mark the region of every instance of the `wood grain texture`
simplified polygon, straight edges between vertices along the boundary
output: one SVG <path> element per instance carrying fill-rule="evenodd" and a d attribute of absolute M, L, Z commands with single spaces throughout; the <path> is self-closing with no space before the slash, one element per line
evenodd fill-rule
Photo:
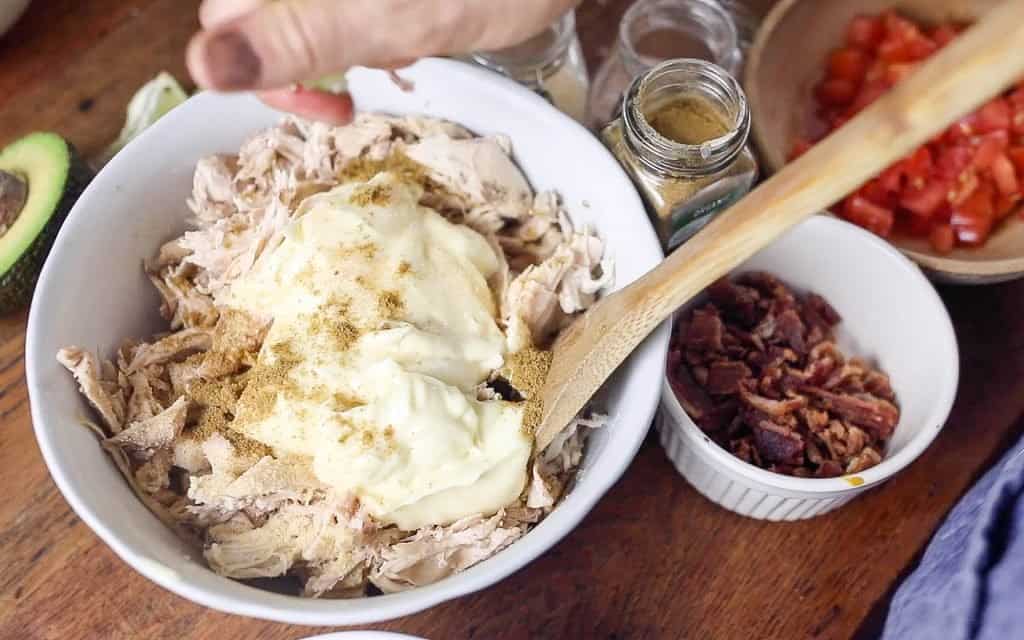
<path fill-rule="evenodd" d="M 624 477 L 575 531 L 543 557 L 496 587 L 378 627 L 441 640 L 471 638 L 780 638 L 850 638 L 922 548 L 953 502 L 1022 429 L 1018 421 L 1024 409 L 1024 282 L 987 288 L 943 291 L 961 341 L 962 385 L 951 422 L 923 457 L 890 482 L 835 513 L 808 522 L 776 524 L 747 520 L 718 508 L 699 496 L 677 475 L 654 440 L 650 438 Z M 6 498 L 0 505 L 0 638 L 35 640 L 164 638 L 293 640 L 328 629 L 297 628 L 216 613 L 187 602 L 145 580 L 117 558 L 73 515 L 49 478 L 32 434 L 22 367 L 25 318 L 23 313 L 0 319 L 0 483 Z M 36 0 L 26 19 L 9 37 L 35 42 L 45 60 L 28 60 L 0 41 L 0 145 L 36 127 L 61 131 L 84 149 L 100 150 L 119 130 L 124 104 L 137 86 L 163 68 L 184 80 L 181 52 L 195 24 L 196 0 L 142 0 L 122 3 L 138 10 L 119 14 L 107 0 Z M 587 0 L 580 14 L 580 27 L 592 68 L 627 2 Z M 70 25 L 99 36 L 72 45 L 48 41 L 47 29 L 72 34 Z M 91 97 L 92 107 L 79 111 L 80 101 Z"/>
<path fill-rule="evenodd" d="M 552 365 L 543 389 L 544 417 L 536 436 L 538 448 L 543 449 L 565 428 L 633 350 L 675 310 L 804 219 L 823 211 L 945 128 L 1024 76 L 1024 56 L 1014 54 L 1024 40 L 1024 3 L 1010 1 L 995 8 L 955 40 L 922 64 L 918 70 L 839 129 L 782 169 L 724 212 L 647 274 L 625 288 L 599 301 L 559 336 L 554 346 Z"/>

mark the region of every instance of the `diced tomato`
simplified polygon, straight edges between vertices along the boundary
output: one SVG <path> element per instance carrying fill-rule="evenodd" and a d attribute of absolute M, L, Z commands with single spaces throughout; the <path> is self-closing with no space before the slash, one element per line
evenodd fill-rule
<path fill-rule="evenodd" d="M 866 80 L 856 98 L 850 106 L 847 114 L 851 116 L 854 115 L 873 102 L 882 95 L 890 88 L 884 79 L 874 81 Z"/>
<path fill-rule="evenodd" d="M 922 37 L 923 34 L 915 24 L 892 10 L 888 10 L 882 14 L 882 19 L 886 33 L 887 38 L 896 38 L 902 40 L 908 40 Z"/>
<path fill-rule="evenodd" d="M 958 34 L 957 30 L 950 25 L 940 25 L 932 30 L 929 36 L 938 47 L 943 47 L 954 39 Z"/>
<path fill-rule="evenodd" d="M 885 75 L 885 80 L 890 86 L 894 86 L 910 75 L 917 67 L 919 63 L 896 63 L 888 66 Z"/>
<path fill-rule="evenodd" d="M 951 252 L 954 247 L 956 238 L 952 226 L 948 224 L 940 224 L 933 227 L 929 236 L 929 240 L 931 245 L 935 251 L 941 254 L 947 254 Z"/>
<path fill-rule="evenodd" d="M 927 237 L 936 223 L 932 218 L 919 217 L 915 215 L 907 215 L 897 217 L 894 227 L 894 232 L 897 231 L 901 234 L 908 235 L 915 237 Z"/>
<path fill-rule="evenodd" d="M 887 192 L 896 193 L 901 191 L 903 185 L 904 171 L 904 166 L 901 161 L 885 169 L 879 176 L 878 180 L 881 187 Z"/>
<path fill-rule="evenodd" d="M 981 183 L 974 171 L 969 169 L 964 171 L 957 179 L 955 186 L 950 190 L 949 200 L 952 205 L 957 206 L 968 200 L 979 187 Z"/>
<path fill-rule="evenodd" d="M 939 149 L 938 156 L 935 163 L 937 168 L 937 172 L 943 177 L 949 179 L 956 179 L 966 170 L 971 163 L 974 155 L 974 149 L 966 145 L 959 145 L 957 146 L 946 146 Z"/>
<path fill-rule="evenodd" d="M 1024 179 L 1024 147 L 1013 147 L 1006 151 L 1007 156 L 1013 164 L 1019 178 Z"/>
<path fill-rule="evenodd" d="M 805 139 L 798 139 L 794 144 L 789 159 L 792 160 L 802 155 L 814 145 Z"/>
<path fill-rule="evenodd" d="M 990 165 L 990 169 L 992 177 L 998 191 L 1002 195 L 1009 196 L 1019 193 L 1020 189 L 1019 183 L 1015 167 L 1005 153 L 1000 152 L 992 161 Z"/>
<path fill-rule="evenodd" d="M 963 202 L 953 208 L 951 219 L 951 224 L 959 241 L 964 244 L 975 245 L 983 243 L 990 233 L 994 222 L 994 214 L 995 210 L 992 190 L 987 183 L 983 183 Z"/>
<path fill-rule="evenodd" d="M 847 44 L 860 48 L 869 50 L 875 48 L 885 35 L 885 29 L 881 19 L 877 17 L 865 15 L 858 15 L 852 19 L 847 29 L 846 40 Z"/>
<path fill-rule="evenodd" d="M 955 122 L 946 130 L 945 137 L 949 142 L 958 142 L 969 138 L 973 136 L 977 133 L 977 114 L 973 113 L 962 118 Z"/>
<path fill-rule="evenodd" d="M 830 54 L 827 65 L 828 73 L 832 78 L 846 79 L 858 84 L 862 81 L 866 73 L 869 61 L 868 56 L 861 50 L 854 48 L 842 48 L 834 51 Z"/>
<path fill-rule="evenodd" d="M 922 146 L 909 156 L 903 160 L 905 174 L 911 182 L 923 182 L 933 170 L 933 159 L 932 154 L 927 146 Z"/>
<path fill-rule="evenodd" d="M 816 90 L 816 95 L 821 102 L 827 105 L 843 106 L 852 102 L 857 93 L 857 86 L 850 80 L 839 78 L 830 78 L 819 84 Z"/>
<path fill-rule="evenodd" d="M 934 53 L 939 48 L 936 44 L 924 36 L 908 40 L 905 46 L 905 53 L 912 61 L 921 61 Z"/>
<path fill-rule="evenodd" d="M 1024 206 L 1024 78 L 1011 89 L 956 122 L 915 151 L 878 174 L 840 204 L 836 209 L 842 217 L 885 237 L 895 228 L 900 232 L 928 238 L 936 252 L 947 253 L 958 244 L 979 244 L 985 241 L 997 221 Z M 824 78 L 815 88 L 818 122 L 826 131 L 815 133 L 814 141 L 840 127 L 891 88 L 909 77 L 923 60 L 954 40 L 965 26 L 949 22 L 925 30 L 891 9 L 876 16 L 858 15 L 848 24 L 845 43 L 828 54 Z M 798 140 L 793 149 L 793 157 L 805 152 L 809 143 Z"/>
<path fill-rule="evenodd" d="M 894 223 L 894 212 L 890 209 L 875 204 L 856 194 L 845 201 L 844 212 L 846 219 L 882 237 L 889 237 Z"/>
<path fill-rule="evenodd" d="M 934 181 L 926 183 L 922 188 L 907 188 L 900 197 L 900 203 L 902 207 L 918 216 L 929 218 L 937 212 L 941 207 L 947 203 L 948 187 L 943 182 Z"/>
<path fill-rule="evenodd" d="M 1010 195 L 999 195 L 996 200 L 994 205 L 995 211 L 995 217 L 997 221 L 1009 216 L 1015 210 L 1020 206 L 1022 198 L 1021 193 L 1017 193 Z"/>
<path fill-rule="evenodd" d="M 846 115 L 842 114 L 831 114 L 827 119 L 831 130 L 839 129 L 849 121 L 850 117 Z"/>
<path fill-rule="evenodd" d="M 989 167 L 994 159 L 1008 147 L 1008 136 L 1004 132 L 996 132 L 978 137 L 973 159 L 973 166 L 979 169 L 985 169 Z"/>
<path fill-rule="evenodd" d="M 996 131 L 1005 131 L 1011 127 L 1012 121 L 1013 111 L 1008 101 L 997 98 L 985 104 L 977 113 L 977 131 L 981 133 L 986 133 Z"/>
<path fill-rule="evenodd" d="M 865 81 L 877 83 L 884 80 L 889 65 L 883 60 L 879 59 L 875 59 L 868 67 L 865 76 Z"/>
<path fill-rule="evenodd" d="M 889 64 L 902 63 L 908 63 L 914 61 L 906 41 L 888 38 L 879 45 L 878 52 L 879 58 Z"/>

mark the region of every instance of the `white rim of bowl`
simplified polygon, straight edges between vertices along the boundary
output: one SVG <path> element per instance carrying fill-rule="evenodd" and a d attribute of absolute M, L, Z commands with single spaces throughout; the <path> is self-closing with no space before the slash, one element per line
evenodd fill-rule
<path fill-rule="evenodd" d="M 505 579 L 531 563 L 576 529 L 582 520 L 621 477 L 632 462 L 645 438 L 659 404 L 660 388 L 653 385 L 644 401 L 647 407 L 635 437 L 628 446 L 621 448 L 602 475 L 591 474 L 593 488 L 589 495 L 572 504 L 558 506 L 564 528 L 552 531 L 546 540 L 530 535 L 551 521 L 549 516 L 512 545 L 518 550 L 517 556 L 497 554 L 482 562 L 505 559 L 505 567 L 494 573 L 478 571 L 482 563 L 446 579 L 409 591 L 372 597 L 373 605 L 364 609 L 337 610 L 331 600 L 305 598 L 278 594 L 253 587 L 266 599 L 262 603 L 233 593 L 198 586 L 175 578 L 167 568 L 132 549 L 86 505 L 76 488 L 54 462 L 56 455 L 50 437 L 38 426 L 40 411 L 38 396 L 30 393 L 30 410 L 35 436 L 49 473 L 71 508 L 94 533 L 123 561 L 138 573 L 167 590 L 200 605 L 226 613 L 291 624 L 314 626 L 345 626 L 377 623 L 421 612 L 447 601 L 483 590 Z M 466 75 L 480 91 L 499 91 L 532 103 L 538 125 L 586 129 L 540 96 L 511 80 L 487 70 L 453 59 L 425 58 L 416 63 L 413 68 L 439 67 L 440 73 Z M 25 350 L 26 377 L 28 390 L 43 387 L 32 355 L 38 352 L 40 339 L 33 327 L 34 304 L 29 313 Z M 130 143 L 117 155 L 127 163 L 156 131 L 173 126 L 184 110 L 174 109 Z M 56 238 L 50 254 L 58 253 L 64 244 L 73 241 L 68 232 L 79 213 L 76 203 Z M 666 354 L 670 327 L 666 321 L 641 344 L 663 345 Z M 636 199 L 637 210 L 644 211 L 639 196 L 622 169 L 618 174 L 624 191 Z M 47 260 L 38 279 L 37 290 L 45 289 L 52 276 L 51 261 Z M 594 137 L 594 151 L 615 162 L 609 151 Z M 79 197 L 81 201 L 98 184 L 103 174 L 102 169 Z M 653 249 L 661 251 L 653 230 L 649 229 L 649 239 Z M 206 92 L 189 100 L 203 100 Z"/>
<path fill-rule="evenodd" d="M 857 226 L 830 216 L 817 215 L 802 224 L 821 224 L 835 228 L 834 234 L 850 233 L 852 242 L 867 242 L 895 258 L 895 264 L 922 288 L 940 313 L 939 321 L 945 339 L 952 347 L 950 362 L 953 380 L 948 390 L 935 400 L 930 417 L 936 424 L 923 429 L 909 441 L 903 449 L 894 455 L 885 457 L 880 464 L 863 471 L 834 478 L 801 478 L 772 472 L 743 461 L 724 449 L 702 431 L 686 413 L 668 382 L 667 364 L 662 386 L 662 406 L 669 410 L 675 428 L 681 429 L 684 437 L 691 441 L 706 440 L 711 446 L 699 448 L 728 470 L 764 485 L 788 491 L 819 494 L 859 491 L 887 480 L 910 464 L 928 447 L 945 425 L 952 410 L 959 384 L 959 349 L 951 318 L 935 288 L 916 265 L 886 241 Z M 850 479 L 855 477 L 862 481 L 855 484 Z"/>

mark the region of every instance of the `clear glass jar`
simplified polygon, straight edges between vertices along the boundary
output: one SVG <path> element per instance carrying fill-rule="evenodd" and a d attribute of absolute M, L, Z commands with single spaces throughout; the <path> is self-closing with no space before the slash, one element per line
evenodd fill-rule
<path fill-rule="evenodd" d="M 684 58 L 703 59 L 714 63 L 734 75 L 738 74 L 742 63 L 742 55 L 738 46 L 737 30 L 728 12 L 716 0 L 638 0 L 624 15 L 613 51 L 595 74 L 587 105 L 587 124 L 594 128 L 601 127 L 614 117 L 621 103 L 623 94 L 635 77 L 664 60 Z"/>
<path fill-rule="evenodd" d="M 756 0 L 717 0 L 729 14 L 733 20 L 737 34 L 738 48 L 744 57 L 751 46 L 756 35 L 757 30 L 763 17 L 764 2 L 760 2 Z"/>
<path fill-rule="evenodd" d="M 751 118 L 745 96 L 737 81 L 721 67 L 702 60 L 680 59 L 663 62 L 636 78 L 624 96 L 619 116 L 601 130 L 601 137 L 629 174 L 646 203 L 649 216 L 667 253 L 678 246 L 702 228 L 718 213 L 748 192 L 757 178 L 757 163 L 747 144 Z"/>
<path fill-rule="evenodd" d="M 500 51 L 475 52 L 470 56 L 473 62 L 508 76 L 542 95 L 558 108 L 581 123 L 585 120 L 587 95 L 589 90 L 589 78 L 575 25 L 575 12 L 570 11 L 546 30 L 521 44 Z"/>

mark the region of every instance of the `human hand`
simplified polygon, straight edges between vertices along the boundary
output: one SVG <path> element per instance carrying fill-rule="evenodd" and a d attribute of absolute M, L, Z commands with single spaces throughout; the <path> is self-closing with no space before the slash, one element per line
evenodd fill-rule
<path fill-rule="evenodd" d="M 254 90 L 270 106 L 314 119 L 343 125 L 352 119 L 351 97 L 303 88 L 298 83 L 344 71 L 353 66 L 393 69 L 406 66 L 421 57 L 500 49 L 523 41 L 540 32 L 580 0 L 204 0 L 199 10 L 202 28 L 188 46 L 187 65 L 194 79 L 202 87 L 223 91 Z"/>

